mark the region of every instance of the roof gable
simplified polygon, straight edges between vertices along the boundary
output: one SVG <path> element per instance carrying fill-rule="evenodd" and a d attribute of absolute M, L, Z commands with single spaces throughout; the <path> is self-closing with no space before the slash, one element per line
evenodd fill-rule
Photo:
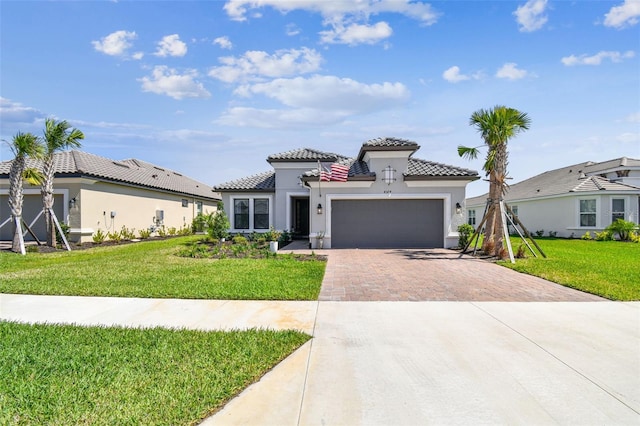
<path fill-rule="evenodd" d="M 391 137 L 382 137 L 380 138 L 372 139 L 364 143 L 361 148 L 357 157 L 359 161 L 362 160 L 367 152 L 374 151 L 410 151 L 413 153 L 421 147 L 417 143 L 406 139 Z"/>

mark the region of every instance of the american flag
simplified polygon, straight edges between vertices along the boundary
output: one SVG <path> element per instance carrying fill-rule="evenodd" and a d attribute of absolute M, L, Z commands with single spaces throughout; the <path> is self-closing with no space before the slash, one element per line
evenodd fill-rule
<path fill-rule="evenodd" d="M 346 182 L 347 181 L 349 169 L 349 166 L 344 165 L 336 163 L 332 163 L 331 166 L 330 181 Z"/>

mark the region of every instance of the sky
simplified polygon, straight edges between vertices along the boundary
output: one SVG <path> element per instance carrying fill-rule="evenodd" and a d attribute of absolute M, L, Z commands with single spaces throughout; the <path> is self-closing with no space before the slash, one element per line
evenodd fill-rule
<path fill-rule="evenodd" d="M 117 160 L 136 158 L 173 170 L 212 185 L 270 170 L 267 155 L 304 147 L 356 157 L 363 142 L 380 136 L 413 140 L 421 146 L 414 157 L 481 171 L 485 150 L 476 161 L 458 157 L 457 146 L 482 146 L 483 140 L 468 120 L 473 112 L 502 105 L 527 113 L 531 120 L 530 128 L 509 141 L 509 174 L 512 184 L 548 170 L 586 161 L 604 161 L 624 156 L 640 159 L 640 0 L 568 1 L 260 0 L 198 1 L 0 1 L 0 137 L 9 142 L 18 131 L 41 135 L 46 117 L 64 120 L 84 132 L 83 151 Z M 486 193 L 489 183 L 481 179 L 467 186 L 468 197 Z M 0 162 L 14 158 L 6 143 L 1 144 Z"/>

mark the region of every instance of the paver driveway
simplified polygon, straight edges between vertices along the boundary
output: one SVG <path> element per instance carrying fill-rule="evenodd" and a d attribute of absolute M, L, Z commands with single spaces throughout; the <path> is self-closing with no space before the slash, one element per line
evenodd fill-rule
<path fill-rule="evenodd" d="M 457 251 L 442 249 L 342 249 L 328 251 L 329 258 L 320 296 L 320 301 L 596 301 L 605 299 L 559 285 L 539 278 L 520 273 L 468 255 L 461 256 Z"/>

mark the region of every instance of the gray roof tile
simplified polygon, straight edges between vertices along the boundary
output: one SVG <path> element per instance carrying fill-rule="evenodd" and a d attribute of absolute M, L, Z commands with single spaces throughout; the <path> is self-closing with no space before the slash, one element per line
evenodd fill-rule
<path fill-rule="evenodd" d="M 307 148 L 302 148 L 271 155 L 267 159 L 268 163 L 275 162 L 298 162 L 327 161 L 338 161 L 346 158 L 346 157 L 333 153 L 320 151 Z"/>
<path fill-rule="evenodd" d="M 578 192 L 587 192 L 604 190 L 607 191 L 628 191 L 632 193 L 639 193 L 640 189 L 629 185 L 609 181 L 608 179 L 597 176 L 586 176 L 585 171 L 591 166 L 602 163 L 585 162 L 545 172 L 515 184 L 509 186 L 508 190 L 504 198 L 508 201 L 515 200 L 521 200 L 545 197 L 554 196 Z M 486 201 L 487 193 L 483 195 L 467 199 L 467 204 L 482 204 Z"/>
<path fill-rule="evenodd" d="M 420 159 L 410 158 L 408 164 L 408 169 L 405 176 L 410 177 L 469 177 L 477 179 L 479 176 L 477 171 L 448 165 L 430 161 Z"/>
<path fill-rule="evenodd" d="M 219 195 L 210 186 L 187 177 L 177 172 L 157 166 L 140 160 L 132 159 L 120 161 L 116 161 L 103 157 L 81 151 L 74 150 L 54 153 L 54 172 L 56 177 L 62 177 L 66 175 L 77 175 L 109 180 L 193 196 L 211 199 L 220 199 Z M 0 163 L 0 175 L 8 175 L 11 161 Z M 30 159 L 27 163 L 29 167 L 41 167 L 41 162 Z"/>
<path fill-rule="evenodd" d="M 336 162 L 340 164 L 349 166 L 348 178 L 359 178 L 374 177 L 375 173 L 370 171 L 366 162 L 362 161 L 357 161 L 352 158 L 345 158 Z M 304 173 L 304 177 L 309 178 L 319 178 L 319 171 L 317 167 L 311 170 Z"/>
<path fill-rule="evenodd" d="M 418 149 L 419 147 L 418 143 L 406 139 L 391 137 L 381 137 L 379 138 L 372 139 L 363 143 L 363 147 L 409 147 L 413 148 Z"/>
<path fill-rule="evenodd" d="M 214 188 L 218 191 L 260 191 L 271 192 L 275 191 L 275 172 L 273 171 L 266 172 L 235 180 L 220 184 Z"/>

